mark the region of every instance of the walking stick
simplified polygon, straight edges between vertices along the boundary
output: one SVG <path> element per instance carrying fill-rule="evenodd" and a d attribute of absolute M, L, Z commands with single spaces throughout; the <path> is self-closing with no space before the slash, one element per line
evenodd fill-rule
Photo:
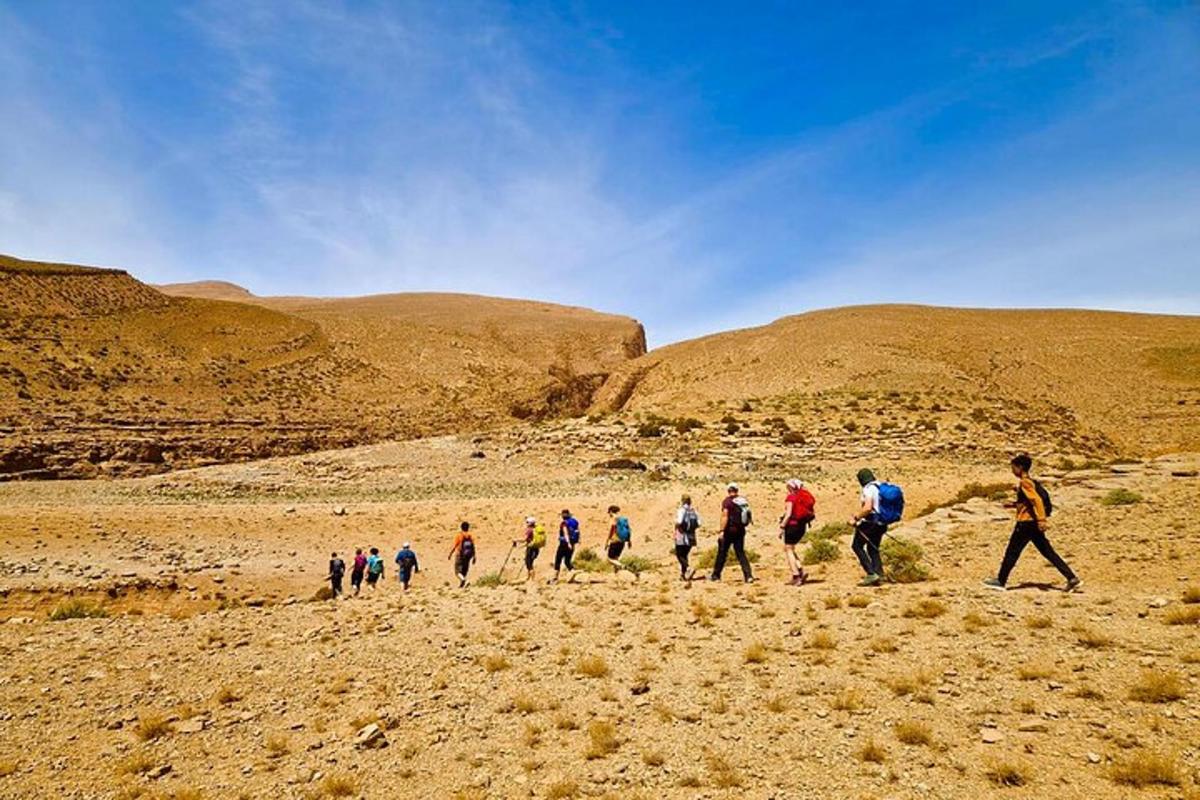
<path fill-rule="evenodd" d="M 515 549 L 517 545 L 516 545 L 515 541 L 506 555 L 503 562 L 501 567 L 498 573 L 498 577 L 502 579 L 504 570 L 512 553 Z"/>

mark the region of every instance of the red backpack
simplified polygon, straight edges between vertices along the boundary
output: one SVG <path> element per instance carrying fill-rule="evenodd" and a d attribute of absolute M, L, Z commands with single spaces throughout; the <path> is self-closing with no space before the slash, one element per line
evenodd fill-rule
<path fill-rule="evenodd" d="M 815 518 L 815 499 L 811 492 L 804 488 L 798 488 L 788 497 L 792 504 L 792 509 L 789 523 L 809 523 Z"/>

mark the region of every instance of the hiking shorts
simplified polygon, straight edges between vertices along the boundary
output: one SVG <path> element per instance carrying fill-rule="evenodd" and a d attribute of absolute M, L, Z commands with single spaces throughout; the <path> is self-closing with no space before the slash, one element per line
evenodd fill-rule
<path fill-rule="evenodd" d="M 380 574 L 372 573 L 367 573 L 367 581 L 369 585 L 375 585 L 379 579 Z"/>
<path fill-rule="evenodd" d="M 573 570 L 573 549 L 565 543 L 560 542 L 556 551 L 554 565 L 556 572 L 560 570 L 564 564 L 568 570 Z"/>
<path fill-rule="evenodd" d="M 535 562 L 540 553 L 541 548 L 526 547 L 524 561 L 526 570 L 532 570 Z"/>
<path fill-rule="evenodd" d="M 785 545 L 793 546 L 800 543 L 807 530 L 808 523 L 803 521 L 789 521 L 785 526 L 783 530 L 783 538 Z"/>
<path fill-rule="evenodd" d="M 356 571 L 351 573 L 351 580 L 352 586 L 356 587 L 360 586 L 363 580 L 364 576 L 364 572 Z"/>
<path fill-rule="evenodd" d="M 625 542 L 618 540 L 611 543 L 608 548 L 607 555 L 609 559 L 614 560 L 619 559 L 627 543 Z"/>

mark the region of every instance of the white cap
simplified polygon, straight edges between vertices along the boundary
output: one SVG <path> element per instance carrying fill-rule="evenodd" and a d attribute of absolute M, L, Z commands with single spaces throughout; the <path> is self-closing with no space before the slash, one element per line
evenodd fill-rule
<path fill-rule="evenodd" d="M 402 547 L 404 548 L 402 549 L 409 549 L 412 543 L 408 542 L 404 542 Z"/>
<path fill-rule="evenodd" d="M 727 487 L 727 491 L 737 491 L 740 489 L 736 483 L 729 483 Z"/>
<path fill-rule="evenodd" d="M 786 483 L 787 488 L 797 489 L 802 488 L 804 485 L 800 479 L 796 478 L 790 478 Z"/>
<path fill-rule="evenodd" d="M 527 516 L 529 517 L 526 517 L 525 521 L 527 525 L 532 525 L 536 523 L 536 519 L 532 516 Z"/>

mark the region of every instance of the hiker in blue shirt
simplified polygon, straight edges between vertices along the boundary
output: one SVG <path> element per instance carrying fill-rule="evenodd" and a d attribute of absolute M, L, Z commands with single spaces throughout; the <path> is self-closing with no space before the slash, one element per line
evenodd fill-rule
<path fill-rule="evenodd" d="M 373 592 L 377 583 L 384 573 L 384 560 L 380 557 L 378 548 L 372 547 L 367 562 L 367 579 L 368 585 Z"/>
<path fill-rule="evenodd" d="M 409 542 L 404 542 L 402 548 L 397 554 L 395 558 L 395 562 L 398 567 L 398 579 L 406 592 L 409 588 L 409 584 L 413 572 L 420 572 L 417 558 Z"/>

